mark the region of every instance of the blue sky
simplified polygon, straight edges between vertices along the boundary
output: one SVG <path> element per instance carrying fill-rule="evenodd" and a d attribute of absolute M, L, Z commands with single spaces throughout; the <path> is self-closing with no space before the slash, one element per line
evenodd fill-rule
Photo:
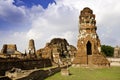
<path fill-rule="evenodd" d="M 6 10 L 7 13 L 11 13 L 5 17 L 9 20 L 7 20 L 2 18 L 0 18 L 0 25 L 1 25 L 0 29 L 3 30 L 10 30 L 12 26 L 12 30 L 16 30 L 14 31 L 19 30 L 21 30 L 19 29 L 24 30 L 20 28 L 21 26 L 25 28 L 25 29 L 29 29 L 28 25 L 26 23 L 24 24 L 19 23 L 22 21 L 24 22 L 23 18 L 25 17 L 20 13 L 15 11 L 11 11 L 10 9 L 6 9 L 8 10 L 4 9 Z M 13 6 L 19 7 L 23 6 L 27 8 L 31 8 L 36 5 L 37 7 L 39 5 L 45 9 L 47 8 L 49 4 L 51 4 L 55 3 L 55 4 L 57 3 L 53 0 L 15 0 L 12 2 Z"/>
<path fill-rule="evenodd" d="M 14 5 L 19 6 L 25 6 L 29 8 L 30 8 L 35 5 L 41 5 L 45 10 L 47 8 L 49 4 L 56 3 L 54 0 L 13 0 L 16 2 L 13 2 Z"/>
<path fill-rule="evenodd" d="M 45 46 L 45 44 L 51 40 L 53 38 L 58 37 L 62 38 L 66 38 L 69 43 L 75 46 L 77 45 L 78 32 L 78 28 L 79 22 L 78 24 L 80 12 L 84 7 L 90 7 L 93 11 L 93 12 L 96 16 L 96 20 L 97 24 L 96 25 L 98 29 L 97 30 L 98 35 L 101 41 L 101 44 L 111 45 L 112 46 L 116 46 L 116 45 L 120 46 L 120 30 L 120 9 L 120 0 L 105 0 L 103 3 L 103 0 L 55 0 L 0 0 L 0 45 L 0 49 L 2 49 L 3 44 L 17 44 L 18 50 L 24 53 L 25 49 L 28 49 L 28 43 L 29 39 L 35 39 L 36 49 L 39 49 Z"/>

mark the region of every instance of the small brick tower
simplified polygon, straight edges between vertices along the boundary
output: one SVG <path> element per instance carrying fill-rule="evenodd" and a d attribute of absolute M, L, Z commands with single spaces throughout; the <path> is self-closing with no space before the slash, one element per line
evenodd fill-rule
<path fill-rule="evenodd" d="M 83 9 L 80 14 L 82 14 L 79 17 L 79 32 L 78 41 L 77 45 L 78 49 L 76 56 L 73 62 L 73 65 L 78 65 L 82 66 L 85 65 L 89 66 L 90 65 L 95 66 L 93 65 L 102 66 L 109 66 L 109 61 L 105 58 L 106 57 L 102 55 L 101 50 L 101 46 L 99 38 L 96 32 L 97 29 L 96 25 L 95 14 L 94 16 L 93 11 L 89 8 L 87 7 Z"/>
<path fill-rule="evenodd" d="M 34 41 L 32 38 L 31 40 L 29 40 L 28 52 L 31 58 L 32 56 L 32 58 L 35 57 L 36 57 L 36 53 Z"/>

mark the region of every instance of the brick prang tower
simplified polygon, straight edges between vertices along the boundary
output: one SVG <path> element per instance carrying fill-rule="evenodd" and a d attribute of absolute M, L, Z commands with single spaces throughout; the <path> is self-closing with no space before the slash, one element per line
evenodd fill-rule
<path fill-rule="evenodd" d="M 97 29 L 96 24 L 95 15 L 94 15 L 92 10 L 90 8 L 86 7 L 81 11 L 79 18 L 79 30 L 78 41 L 77 46 L 78 48 L 76 56 L 74 60 L 73 61 L 73 65 L 86 66 L 109 66 L 110 64 L 109 62 L 101 52 L 101 46 L 99 38 L 96 32 Z"/>

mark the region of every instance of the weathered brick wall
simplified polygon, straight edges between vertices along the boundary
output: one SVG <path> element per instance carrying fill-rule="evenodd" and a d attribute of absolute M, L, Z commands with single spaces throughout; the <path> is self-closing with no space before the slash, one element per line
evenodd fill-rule
<path fill-rule="evenodd" d="M 51 60 L 49 59 L 38 59 L 40 60 L 36 59 L 30 59 L 32 60 L 28 59 L 30 60 L 8 60 L 0 61 L 0 75 L 4 75 L 5 71 L 8 70 L 12 69 L 14 67 L 19 68 L 24 70 L 25 69 L 29 69 L 40 68 L 52 66 Z"/>
<path fill-rule="evenodd" d="M 62 68 L 66 68 L 68 66 L 64 66 L 60 67 L 50 68 L 46 70 L 39 70 L 34 72 L 27 76 L 23 78 L 17 80 L 31 80 L 29 79 L 36 80 L 44 80 L 44 79 L 49 77 L 50 76 L 54 75 L 55 73 L 60 72 Z"/>

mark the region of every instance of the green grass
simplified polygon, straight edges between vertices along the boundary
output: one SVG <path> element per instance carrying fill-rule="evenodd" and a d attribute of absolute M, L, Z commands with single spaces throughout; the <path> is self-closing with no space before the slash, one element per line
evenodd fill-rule
<path fill-rule="evenodd" d="M 41 70 L 48 70 L 49 69 L 59 67 L 57 66 L 51 66 L 51 67 L 39 68 Z"/>
<path fill-rule="evenodd" d="M 87 68 L 77 68 L 71 67 L 69 68 L 71 75 L 69 76 L 62 76 L 60 72 L 55 74 L 55 75 L 52 76 L 45 79 L 46 80 L 120 80 L 120 67 L 116 67 L 104 68 L 98 68 L 100 69 L 96 68 L 98 69 L 91 68 L 93 69 Z"/>

